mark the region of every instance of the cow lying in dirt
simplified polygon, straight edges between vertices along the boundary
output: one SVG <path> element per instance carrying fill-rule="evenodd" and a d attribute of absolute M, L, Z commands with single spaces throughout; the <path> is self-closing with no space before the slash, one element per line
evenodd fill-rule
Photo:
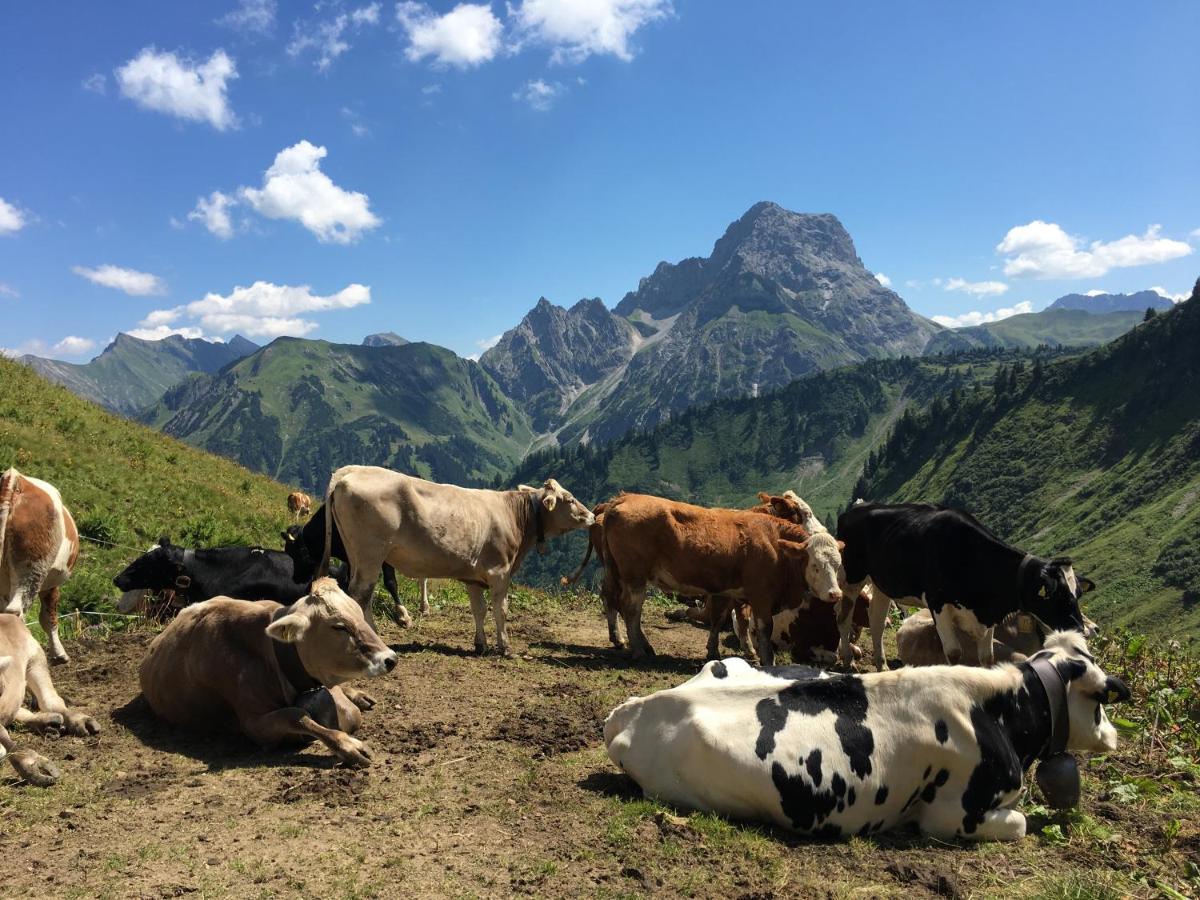
<path fill-rule="evenodd" d="M 380 675 L 395 668 L 397 657 L 367 624 L 360 607 L 329 578 L 315 580 L 310 593 L 286 607 L 272 601 L 250 602 L 219 597 L 188 607 L 154 639 L 139 670 L 142 693 L 155 713 L 171 723 L 203 731 L 240 731 L 264 747 L 305 745 L 319 739 L 348 765 L 369 765 L 371 754 L 364 743 L 350 736 L 361 724 L 360 709 L 369 709 L 375 703 L 368 695 L 336 686 L 351 678 Z"/>
<path fill-rule="evenodd" d="M 908 616 L 897 631 L 897 652 L 902 662 L 909 666 L 939 665 L 945 663 L 945 653 L 931 614 L 927 609 L 920 609 Z M 1011 615 L 996 626 L 993 643 L 993 655 L 996 662 L 1022 662 L 1042 648 L 1046 630 L 1032 615 L 1018 612 Z M 962 644 L 963 654 L 959 664 L 978 666 L 979 661 L 975 644 L 967 639 L 967 633 L 960 629 L 958 635 Z M 1098 629 L 1094 622 L 1084 616 L 1084 636 L 1090 636 Z"/>
<path fill-rule="evenodd" d="M 19 750 L 5 728 L 9 725 L 15 724 L 36 730 L 49 730 L 80 736 L 96 734 L 100 731 L 97 721 L 83 713 L 70 710 L 54 688 L 45 654 L 19 615 L 0 613 L 0 761 L 7 756 L 17 774 L 31 784 L 45 786 L 55 783 L 61 777 L 57 765 L 32 750 Z M 32 694 L 37 704 L 37 712 L 32 711 L 24 706 L 27 691 Z"/>
<path fill-rule="evenodd" d="M 1014 840 L 1025 836 L 1025 817 L 1014 809 L 1021 792 L 1024 774 L 1033 762 L 1064 751 L 1112 751 L 1118 737 L 1102 705 L 1129 699 L 1128 687 L 1096 666 L 1080 633 L 1058 631 L 1047 639 L 1045 649 L 1025 663 L 987 669 L 941 666 L 803 680 L 753 668 L 740 658 L 713 662 L 684 685 L 620 704 L 606 719 L 604 735 L 610 757 L 651 796 L 683 808 L 712 811 L 738 819 L 758 820 L 820 837 L 867 835 L 915 822 L 924 833 L 940 838 Z"/>

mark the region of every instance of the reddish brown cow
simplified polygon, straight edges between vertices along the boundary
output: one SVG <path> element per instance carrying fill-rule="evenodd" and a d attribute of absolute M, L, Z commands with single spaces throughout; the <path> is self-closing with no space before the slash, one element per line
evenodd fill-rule
<path fill-rule="evenodd" d="M 69 576 L 79 554 L 78 532 L 72 516 L 63 503 L 58 490 L 49 483 L 23 475 L 14 468 L 10 468 L 0 476 L 0 610 L 24 616 L 32 606 L 35 598 L 41 598 L 39 621 L 46 635 L 51 663 L 66 663 L 69 659 L 58 633 L 59 589 Z"/>
<path fill-rule="evenodd" d="M 822 545 L 810 551 L 811 539 L 804 529 L 777 518 L 746 511 L 710 509 L 645 495 L 624 494 L 611 501 L 604 512 L 602 560 L 605 566 L 606 589 L 619 596 L 633 659 L 654 653 L 641 629 L 641 612 L 647 585 L 687 596 L 717 596 L 745 600 L 761 624 L 756 637 L 764 664 L 772 664 L 774 655 L 769 630 L 775 603 L 789 594 L 812 591 L 828 603 L 841 601 L 837 572 L 840 562 L 836 543 L 826 536 L 829 546 Z"/>
<path fill-rule="evenodd" d="M 289 494 L 286 502 L 295 522 L 311 514 L 312 501 L 310 496 L 303 492 L 295 491 Z"/>

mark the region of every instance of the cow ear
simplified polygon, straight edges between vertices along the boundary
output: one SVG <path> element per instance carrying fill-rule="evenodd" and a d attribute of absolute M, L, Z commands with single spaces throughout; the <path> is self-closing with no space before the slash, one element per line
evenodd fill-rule
<path fill-rule="evenodd" d="M 163 547 L 167 547 L 171 545 L 171 540 L 169 536 L 165 534 L 160 536 L 158 543 L 158 546 Z"/>
<path fill-rule="evenodd" d="M 839 553 L 844 552 L 846 546 L 845 542 L 841 540 L 837 540 L 836 542 Z"/>
<path fill-rule="evenodd" d="M 1131 692 L 1128 687 L 1121 679 L 1110 676 L 1106 680 L 1105 688 L 1104 692 L 1105 696 L 1105 703 L 1110 703 L 1125 702 L 1131 699 Z"/>
<path fill-rule="evenodd" d="M 761 491 L 756 495 L 761 503 L 768 503 L 773 501 L 773 498 L 766 492 Z"/>
<path fill-rule="evenodd" d="M 523 492 L 530 493 L 535 491 L 536 489 L 531 486 L 523 484 L 519 484 L 517 490 Z"/>
<path fill-rule="evenodd" d="M 267 635 L 273 639 L 285 643 L 297 643 L 302 639 L 310 624 L 308 617 L 297 613 L 291 613 L 272 622 L 266 629 Z"/>
<path fill-rule="evenodd" d="M 285 544 L 294 540 L 293 535 L 287 531 L 281 532 L 281 536 L 285 543 Z"/>
<path fill-rule="evenodd" d="M 1094 590 L 1096 586 L 1094 582 L 1085 577 L 1077 576 L 1077 580 L 1081 593 L 1088 593 Z"/>
<path fill-rule="evenodd" d="M 0 674 L 3 674 L 5 670 L 7 670 L 13 661 L 13 656 L 0 656 Z"/>
<path fill-rule="evenodd" d="M 542 502 L 543 506 L 549 511 L 553 511 L 557 503 L 557 498 L 555 494 L 551 493 L 548 493 L 543 497 Z"/>

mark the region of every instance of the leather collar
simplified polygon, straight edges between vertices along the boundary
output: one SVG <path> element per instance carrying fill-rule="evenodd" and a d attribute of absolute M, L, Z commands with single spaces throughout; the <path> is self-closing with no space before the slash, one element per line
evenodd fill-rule
<path fill-rule="evenodd" d="M 544 523 L 542 516 L 542 505 L 536 492 L 531 495 L 532 516 L 534 521 L 536 544 L 539 552 L 543 552 L 545 543 Z"/>
<path fill-rule="evenodd" d="M 298 697 L 321 689 L 325 686 L 307 671 L 300 658 L 295 645 L 268 638 L 272 646 L 282 679 Z M 290 607 L 283 606 L 272 615 L 271 620 L 273 622 L 288 614 Z"/>
<path fill-rule="evenodd" d="M 187 573 L 194 563 L 195 559 L 195 551 L 189 548 L 183 550 L 182 561 L 176 564 L 177 574 L 174 584 L 175 591 L 186 594 L 191 585 L 192 578 Z"/>
<path fill-rule="evenodd" d="M 1043 759 L 1065 752 L 1069 735 L 1069 713 L 1067 707 L 1067 687 L 1056 667 L 1049 659 L 1042 657 L 1029 660 L 1029 665 L 1037 676 L 1046 696 L 1050 719 L 1050 735 L 1046 749 L 1037 758 Z"/>

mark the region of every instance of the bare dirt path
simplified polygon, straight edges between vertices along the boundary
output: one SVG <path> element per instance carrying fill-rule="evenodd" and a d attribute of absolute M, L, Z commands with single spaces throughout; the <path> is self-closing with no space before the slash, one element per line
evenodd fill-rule
<path fill-rule="evenodd" d="M 183 735 L 155 720 L 138 697 L 136 667 L 153 633 L 148 628 L 73 643 L 73 663 L 54 672 L 63 694 L 101 719 L 105 732 L 93 739 L 20 737 L 61 764 L 61 784 L 44 790 L 14 785 L 6 766 L 0 786 L 0 869 L 6 896 L 127 897 L 216 896 L 254 897 L 493 896 L 643 896 L 800 897 L 887 896 L 1118 896 L 1138 886 L 1121 880 L 1134 860 L 1141 866 L 1157 851 L 1123 811 L 1093 797 L 1095 779 L 1089 777 L 1089 817 L 1124 844 L 1030 839 L 1015 847 L 935 845 L 911 835 L 825 844 L 703 815 L 679 815 L 640 798 L 637 788 L 608 762 L 600 736 L 605 712 L 629 695 L 677 684 L 699 669 L 705 633 L 650 612 L 648 634 L 662 655 L 646 667 L 633 668 L 606 646 L 605 628 L 595 606 L 539 603 L 517 608 L 513 630 L 517 659 L 473 656 L 469 612 L 455 600 L 405 631 L 384 631 L 403 658 L 395 672 L 364 686 L 379 700 L 361 732 L 378 759 L 368 771 L 337 768 L 324 748 L 270 755 L 240 741 Z M 1177 857 L 1200 844 L 1190 822 L 1172 851 Z M 1090 885 L 1090 893 L 1064 892 L 1074 883 Z"/>

